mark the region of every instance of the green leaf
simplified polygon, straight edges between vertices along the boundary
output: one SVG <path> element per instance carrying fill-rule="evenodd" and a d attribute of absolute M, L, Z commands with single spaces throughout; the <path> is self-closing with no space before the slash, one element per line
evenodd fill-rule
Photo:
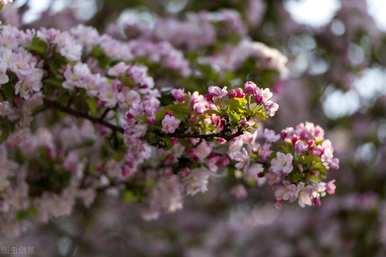
<path fill-rule="evenodd" d="M 159 123 L 161 122 L 164 117 L 166 113 L 166 107 L 161 107 L 157 114 L 156 115 L 156 122 Z"/>
<path fill-rule="evenodd" d="M 47 53 L 48 47 L 47 43 L 40 38 L 35 36 L 30 43 L 25 46 L 26 49 L 32 53 L 35 54 L 42 56 L 45 56 Z"/>
<path fill-rule="evenodd" d="M 287 142 L 281 142 L 283 143 L 278 143 L 276 144 L 279 151 L 280 151 L 287 154 L 287 153 L 291 153 L 292 152 L 292 148 L 293 148 L 292 144 Z"/>
<path fill-rule="evenodd" d="M 187 104 L 174 104 L 176 105 L 171 105 L 168 107 L 166 108 L 171 112 L 172 112 L 174 116 L 180 120 L 186 120 L 189 116 L 190 112 L 189 108 Z"/>
<path fill-rule="evenodd" d="M 305 176 L 306 175 L 298 170 L 294 170 L 289 174 L 288 178 L 289 176 L 290 181 L 294 183 L 298 183 L 302 181 L 304 181 Z"/>
<path fill-rule="evenodd" d="M 1 86 L 0 85 L 0 90 L 1 94 L 0 97 L 3 101 L 7 101 L 12 104 L 14 104 L 15 96 L 14 87 L 17 81 L 17 78 L 15 74 L 11 72 L 7 72 L 8 78 L 9 76 L 9 81 L 8 83 Z"/>
<path fill-rule="evenodd" d="M 116 160 L 114 161 L 119 161 L 123 160 L 127 152 L 127 149 L 120 149 L 119 151 L 115 151 L 112 156 L 112 159 Z"/>
<path fill-rule="evenodd" d="M 35 217 L 37 214 L 37 209 L 32 207 L 31 208 L 24 210 L 18 211 L 16 214 L 16 220 L 19 221 L 25 220 L 28 219 Z"/>
<path fill-rule="evenodd" d="M 98 47 L 94 47 L 91 53 L 93 57 L 97 60 L 99 64 L 102 68 L 106 68 L 110 66 L 111 65 L 113 61 L 106 55 L 102 48 Z"/>
<path fill-rule="evenodd" d="M 260 105 L 255 104 L 257 103 L 252 103 L 250 106 L 249 110 L 248 112 L 251 117 L 257 117 L 261 120 L 264 121 L 268 119 L 268 116 L 265 110 L 264 106 Z"/>
<path fill-rule="evenodd" d="M 126 203 L 133 203 L 138 202 L 139 199 L 138 196 L 135 194 L 136 193 L 130 190 L 125 190 L 122 195 L 122 200 Z"/>
<path fill-rule="evenodd" d="M 10 134 L 10 133 L 14 131 L 14 124 L 10 121 L 7 119 L 0 117 L 0 143 L 2 143 L 7 139 Z"/>
<path fill-rule="evenodd" d="M 88 97 L 87 99 L 86 97 L 86 102 L 88 106 L 89 112 L 91 115 L 96 116 L 97 114 L 97 102 L 95 98 Z"/>

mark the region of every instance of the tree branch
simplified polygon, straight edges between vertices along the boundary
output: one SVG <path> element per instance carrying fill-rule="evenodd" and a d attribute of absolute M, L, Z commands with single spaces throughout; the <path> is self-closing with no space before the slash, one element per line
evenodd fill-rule
<path fill-rule="evenodd" d="M 44 105 L 49 108 L 52 108 L 71 115 L 77 117 L 86 119 L 94 123 L 99 124 L 108 128 L 114 131 L 121 132 L 119 133 L 124 133 L 124 129 L 121 127 L 112 124 L 107 122 L 103 119 L 90 116 L 89 114 L 77 111 L 68 107 L 64 106 L 57 102 L 48 99 L 44 99 Z"/>
<path fill-rule="evenodd" d="M 104 120 L 105 116 L 108 111 L 106 112 L 99 118 L 91 116 L 89 114 L 75 110 L 69 107 L 61 105 L 61 104 L 55 101 L 47 99 L 44 99 L 44 105 L 49 108 L 55 109 L 73 116 L 76 117 L 83 118 L 92 122 L 96 124 L 99 124 L 106 127 L 110 129 L 114 132 L 124 133 L 124 129 L 120 126 L 114 125 Z M 227 135 L 223 132 L 219 133 L 207 134 L 187 134 L 181 133 L 167 134 L 164 135 L 177 138 L 192 138 L 207 139 L 205 140 L 212 139 L 218 137 L 224 138 L 229 141 L 243 134 L 243 132 L 240 128 L 235 134 Z"/>
<path fill-rule="evenodd" d="M 229 141 L 243 134 L 243 132 L 240 128 L 236 133 L 230 135 L 226 135 L 222 132 L 220 133 L 206 134 L 200 135 L 202 134 L 176 134 L 178 133 L 171 134 L 168 136 L 179 138 L 192 138 L 207 139 L 211 139 L 217 137 L 223 138 Z"/>

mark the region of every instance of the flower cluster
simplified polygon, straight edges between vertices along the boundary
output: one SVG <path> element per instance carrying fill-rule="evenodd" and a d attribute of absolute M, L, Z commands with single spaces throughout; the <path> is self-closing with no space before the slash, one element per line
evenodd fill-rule
<path fill-rule="evenodd" d="M 247 82 L 241 87 L 233 83 L 227 87 L 210 86 L 199 91 L 183 84 L 202 80 L 207 75 L 189 63 L 180 50 L 174 49 L 170 43 L 145 40 L 120 41 L 107 35 L 99 35 L 94 29 L 81 26 L 65 32 L 52 29 L 31 30 L 25 32 L 9 26 L 0 26 L 0 118 L 1 136 L 0 177 L 1 213 L 13 222 L 34 217 L 45 222 L 54 217 L 70 214 L 78 198 L 88 207 L 100 193 L 107 192 L 121 196 L 125 202 L 140 202 L 145 205 L 144 217 L 148 218 L 158 217 L 159 213 L 175 211 L 183 207 L 183 197 L 207 191 L 210 179 L 225 171 L 237 179 L 239 172 L 263 185 L 266 180 L 274 188 L 277 201 L 299 199 L 300 206 L 318 204 L 319 198 L 335 190 L 333 182 L 324 183 L 328 169 L 338 167 L 330 141 L 324 140 L 322 129 L 307 123 L 292 129 L 286 129 L 279 135 L 268 129 L 262 130 L 262 123 L 273 117 L 279 108 L 271 89 L 259 87 L 253 82 Z M 264 61 L 264 57 L 256 55 L 257 59 Z M 227 17 L 234 20 L 230 12 Z"/>
<path fill-rule="evenodd" d="M 197 92 L 186 92 L 182 89 L 172 89 L 171 94 L 174 99 L 173 103 L 161 108 L 159 115 L 165 115 L 162 121 L 162 128 L 169 133 L 174 133 L 177 129 L 183 134 L 175 136 L 197 135 L 204 136 L 215 136 L 219 139 L 223 140 L 227 140 L 236 134 L 240 134 L 244 131 L 252 130 L 258 127 L 260 122 L 274 116 L 279 107 L 277 103 L 272 100 L 273 95 L 269 89 L 262 89 L 258 87 L 252 82 L 246 82 L 243 88 L 236 88 L 229 90 L 226 87 L 222 88 L 215 86 L 208 87 L 208 92 L 205 96 Z M 182 122 L 176 118 L 182 119 Z"/>
<path fill-rule="evenodd" d="M 228 47 L 221 52 L 217 53 L 213 56 L 205 57 L 200 58 L 200 62 L 210 64 L 213 68 L 222 72 L 233 70 L 240 68 L 245 62 L 251 59 L 254 60 L 258 60 L 255 66 L 255 69 L 258 70 L 266 69 L 273 70 L 279 73 L 281 77 L 287 76 L 288 72 L 286 65 L 288 61 L 287 57 L 282 54 L 276 49 L 271 48 L 262 43 L 257 42 L 253 42 L 247 39 L 238 43 L 237 45 Z"/>
<path fill-rule="evenodd" d="M 71 36 L 85 47 L 88 54 L 92 54 L 97 59 L 102 59 L 103 62 L 112 62 L 118 60 L 128 61 L 141 59 L 145 58 L 149 63 L 158 64 L 167 69 L 173 70 L 179 73 L 183 76 L 188 76 L 191 72 L 190 64 L 184 57 L 182 53 L 167 42 L 155 42 L 152 40 L 132 40 L 128 42 L 125 42 L 117 40 L 108 35 L 101 35 L 93 28 L 81 25 L 70 30 Z"/>
<path fill-rule="evenodd" d="M 229 79 L 234 72 L 234 76 L 243 79 L 251 73 L 259 73 L 265 70 L 273 71 L 281 78 L 288 76 L 288 71 L 286 65 L 289 59 L 276 49 L 271 48 L 260 42 L 253 42 L 247 35 L 248 26 L 243 21 L 238 12 L 230 9 L 221 9 L 213 12 L 203 11 L 196 13 L 187 13 L 185 19 L 154 17 L 154 14 L 147 13 L 153 17 L 152 21 L 144 22 L 141 15 L 134 12 L 129 15 L 123 15 L 121 22 L 126 36 L 136 40 L 132 40 L 141 44 L 149 39 L 161 40 L 170 44 L 179 49 L 195 53 L 195 51 L 200 53 L 197 59 L 198 64 L 203 65 L 208 65 L 222 77 L 226 72 Z M 248 12 L 252 12 L 258 8 L 264 8 L 260 0 L 250 0 Z M 258 23 L 259 17 L 248 17 L 251 16 L 261 16 L 257 12 L 247 16 L 250 21 L 250 25 Z M 201 52 L 204 48 L 208 56 L 202 56 Z M 222 42 L 220 47 L 216 46 L 216 42 Z M 136 49 L 148 48 L 143 46 Z"/>
<path fill-rule="evenodd" d="M 290 127 L 283 130 L 279 135 L 268 129 L 255 131 L 253 134 L 245 134 L 234 140 L 231 144 L 229 152 L 231 159 L 237 162 L 236 167 L 244 171 L 248 176 L 253 175 L 259 184 L 266 183 L 266 182 L 272 186 L 275 192 L 275 197 L 279 207 L 283 201 L 294 202 L 296 199 L 301 207 L 308 205 L 321 205 L 320 198 L 326 195 L 335 193 L 335 180 L 324 182 L 327 177 L 328 170 L 335 170 L 339 168 L 339 160 L 333 157 L 333 149 L 330 141 L 324 138 L 324 132 L 322 128 L 309 122 L 299 124 L 294 128 Z"/>
<path fill-rule="evenodd" d="M 132 15 L 126 19 L 122 20 L 127 34 L 128 35 L 144 38 L 156 38 L 156 39 L 169 42 L 179 48 L 185 48 L 190 50 L 194 50 L 202 47 L 206 47 L 211 45 L 220 38 L 229 39 L 245 36 L 246 32 L 246 28 L 242 21 L 238 12 L 228 9 L 225 9 L 214 12 L 203 11 L 196 13 L 192 13 L 188 14 L 185 20 L 180 20 L 172 18 L 158 18 L 152 23 L 147 24 L 142 22 L 139 17 L 135 19 L 136 15 Z M 218 27 L 223 27 L 227 29 L 218 30 Z"/>

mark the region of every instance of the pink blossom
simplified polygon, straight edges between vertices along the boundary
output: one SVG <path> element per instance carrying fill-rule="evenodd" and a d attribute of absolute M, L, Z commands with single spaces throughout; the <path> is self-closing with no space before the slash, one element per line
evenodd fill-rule
<path fill-rule="evenodd" d="M 290 184 L 286 185 L 283 185 L 278 187 L 275 191 L 275 196 L 276 200 L 281 201 L 288 201 L 292 202 L 296 200 L 298 196 L 298 189 L 296 185 L 294 184 Z"/>
<path fill-rule="evenodd" d="M 271 172 L 271 171 L 267 173 L 266 176 L 265 176 L 269 185 L 275 185 L 281 182 L 282 179 L 280 174 L 273 172 Z"/>
<path fill-rule="evenodd" d="M 185 93 L 184 89 L 174 89 L 170 91 L 172 92 L 171 93 L 175 100 L 179 102 L 183 102 L 185 99 Z"/>
<path fill-rule="evenodd" d="M 85 82 L 87 77 L 91 76 L 91 72 L 89 68 L 86 64 L 78 63 L 76 65 L 72 67 L 73 66 L 68 65 L 64 73 L 65 81 L 63 84 L 64 88 L 72 90 L 76 87 L 84 87 L 83 83 Z"/>
<path fill-rule="evenodd" d="M 256 163 L 254 164 L 252 164 L 247 171 L 247 175 L 254 180 L 256 180 L 256 181 L 259 186 L 263 185 L 266 181 L 266 179 L 264 175 L 264 167 L 262 164 Z"/>
<path fill-rule="evenodd" d="M 269 117 L 273 117 L 275 115 L 279 108 L 279 105 L 276 103 L 272 101 L 267 101 L 265 104 L 265 108 L 267 112 Z"/>
<path fill-rule="evenodd" d="M 216 130 L 222 130 L 224 127 L 223 121 L 220 116 L 216 115 L 217 114 L 213 114 L 210 116 L 211 124 L 213 124 L 216 128 Z"/>
<path fill-rule="evenodd" d="M 326 186 L 326 192 L 331 195 L 334 194 L 335 194 L 336 189 L 335 180 L 332 180 L 328 182 Z"/>
<path fill-rule="evenodd" d="M 297 141 L 295 144 L 295 151 L 300 154 L 302 154 L 308 149 L 308 145 L 302 141 Z"/>
<path fill-rule="evenodd" d="M 202 114 L 209 109 L 209 105 L 207 101 L 206 101 L 204 97 L 197 92 L 194 92 L 191 96 L 191 101 L 192 107 L 194 112 L 198 114 Z"/>
<path fill-rule="evenodd" d="M 304 208 L 305 206 L 309 206 L 313 205 L 312 198 L 311 193 L 312 195 L 312 190 L 308 189 L 310 188 L 306 188 L 304 189 L 303 189 L 299 192 L 298 203 L 300 207 Z"/>
<path fill-rule="evenodd" d="M 280 135 L 276 134 L 275 131 L 268 129 L 264 129 L 264 136 L 267 141 L 272 143 L 278 141 L 280 139 Z"/>
<path fill-rule="evenodd" d="M 193 170 L 189 173 L 189 175 L 183 178 L 183 182 L 185 189 L 187 195 L 195 195 L 198 193 L 203 193 L 207 191 L 208 189 L 208 185 L 210 174 L 208 171 L 202 168 L 198 168 Z"/>
<path fill-rule="evenodd" d="M 340 163 L 340 162 L 338 158 L 334 158 L 330 160 L 329 159 L 328 163 L 331 169 L 335 170 L 339 169 Z"/>
<path fill-rule="evenodd" d="M 208 96 L 212 99 L 220 98 L 225 97 L 228 93 L 228 92 L 226 88 L 222 88 L 215 86 L 210 86 L 208 89 Z"/>
<path fill-rule="evenodd" d="M 179 126 L 181 122 L 181 121 L 177 119 L 172 115 L 167 113 L 162 121 L 162 130 L 163 132 L 171 134 L 175 132 L 175 131 Z"/>
<path fill-rule="evenodd" d="M 272 152 L 271 148 L 271 144 L 267 143 L 266 143 L 259 149 L 259 153 L 262 159 L 265 160 L 266 160 L 271 156 Z"/>
<path fill-rule="evenodd" d="M 254 82 L 250 81 L 249 81 L 244 84 L 244 89 L 245 93 L 253 95 L 256 95 L 257 93 L 258 88 L 256 84 Z"/>
<path fill-rule="evenodd" d="M 121 62 L 112 67 L 108 70 L 108 75 L 116 77 L 120 77 L 121 76 L 126 75 L 127 71 L 129 67 L 128 65 L 123 62 Z"/>
<path fill-rule="evenodd" d="M 233 89 L 229 91 L 228 96 L 232 98 L 241 98 L 245 97 L 245 94 L 241 88 L 236 88 L 238 89 Z"/>
<path fill-rule="evenodd" d="M 193 152 L 192 152 L 195 157 L 202 161 L 203 160 L 207 157 L 209 156 L 209 155 L 212 151 L 212 146 L 209 144 L 204 140 L 198 146 L 193 149 Z"/>
<path fill-rule="evenodd" d="M 273 172 L 277 173 L 282 172 L 285 174 L 289 174 L 293 169 L 292 160 L 293 162 L 293 156 L 290 154 L 286 154 L 279 152 L 278 152 L 275 158 L 271 160 L 271 168 Z"/>

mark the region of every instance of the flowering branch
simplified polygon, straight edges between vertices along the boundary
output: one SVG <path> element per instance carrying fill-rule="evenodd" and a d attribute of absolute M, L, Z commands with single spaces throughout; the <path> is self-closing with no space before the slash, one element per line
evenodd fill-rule
<path fill-rule="evenodd" d="M 108 113 L 112 109 L 106 109 L 100 118 L 93 117 L 86 113 L 81 112 L 73 109 L 67 106 L 63 106 L 59 103 L 55 101 L 47 99 L 44 99 L 44 104 L 45 108 L 50 108 L 55 109 L 78 118 L 82 118 L 90 121 L 96 124 L 99 124 L 108 128 L 115 132 L 124 133 L 124 129 L 123 128 L 104 121 L 104 119 Z M 222 138 L 228 141 L 233 139 L 243 134 L 243 132 L 240 128 L 235 134 L 227 135 L 223 132 L 219 133 L 207 134 L 189 134 L 177 133 L 169 134 L 168 136 L 176 138 L 197 138 L 209 140 L 215 138 Z"/>
<path fill-rule="evenodd" d="M 101 118 L 96 118 L 91 116 L 86 113 L 81 112 L 70 108 L 69 107 L 60 105 L 58 102 L 47 99 L 44 99 L 44 103 L 45 107 L 55 109 L 78 118 L 82 118 L 90 121 L 96 124 L 99 124 L 104 126 L 112 130 L 117 132 L 124 133 L 124 129 L 120 127 L 104 121 L 105 115 L 104 116 L 103 114 Z"/>
<path fill-rule="evenodd" d="M 209 60 L 213 63 L 221 61 L 205 57 L 188 61 L 182 52 L 168 43 L 146 40 L 123 42 L 106 35 L 100 35 L 94 29 L 81 26 L 65 32 L 49 29 L 25 32 L 9 26 L 0 26 L 0 33 L 0 156 L 0 179 L 5 181 L 0 188 L 1 201 L 12 201 L 13 190 L 23 193 L 28 204 L 8 208 L 6 214 L 13 218 L 37 216 L 40 221 L 47 221 L 52 217 L 70 214 L 76 199 L 81 199 L 87 207 L 100 192 L 113 189 L 127 202 L 144 202 L 147 218 L 154 218 L 161 212 L 172 212 L 181 208 L 184 195 L 194 195 L 207 190 L 209 180 L 214 174 L 227 173 L 236 180 L 244 180 L 256 185 L 268 183 L 274 192 L 276 204 L 298 201 L 300 206 L 319 205 L 321 198 L 335 191 L 334 181 L 325 182 L 329 171 L 338 168 L 338 160 L 334 157 L 331 142 L 325 139 L 322 128 L 310 123 L 303 123 L 294 128 L 288 128 L 279 133 L 263 128 L 263 123 L 274 117 L 279 108 L 270 89 L 260 87 L 250 81 L 238 86 L 198 88 L 193 86 L 225 77 L 202 64 Z M 262 45 L 250 45 L 244 42 L 241 47 L 251 47 L 251 56 L 264 59 L 268 56 L 267 69 L 276 69 L 273 63 L 283 65 L 283 57 Z M 53 109 L 59 111 L 61 115 L 36 114 L 35 109 Z M 242 73 L 231 73 L 234 82 L 243 78 Z M 165 81 L 173 87 L 163 87 Z M 185 84 L 187 88 L 175 88 Z"/>

